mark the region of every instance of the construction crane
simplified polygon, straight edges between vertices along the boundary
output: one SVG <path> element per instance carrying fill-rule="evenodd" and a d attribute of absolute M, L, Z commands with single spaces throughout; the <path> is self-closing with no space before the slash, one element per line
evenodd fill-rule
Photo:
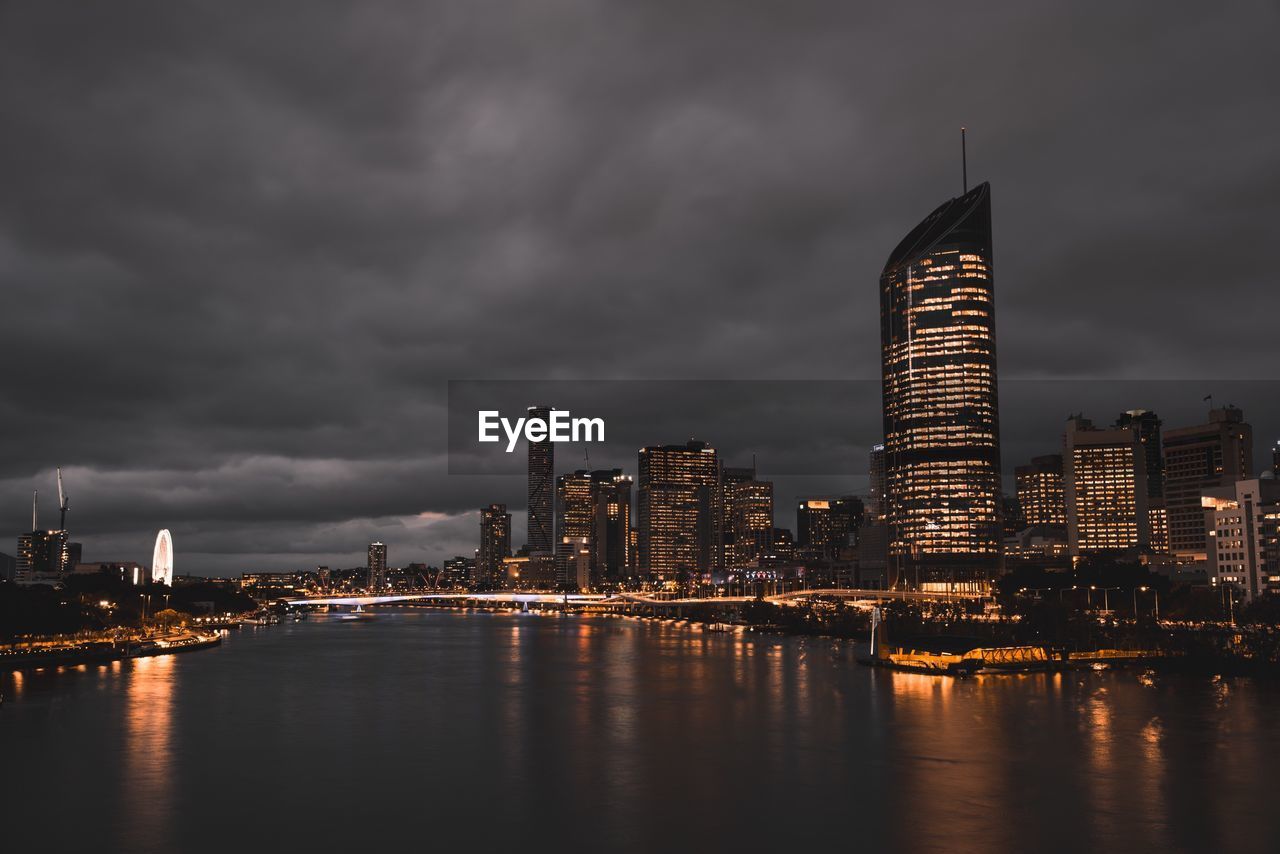
<path fill-rule="evenodd" d="M 68 498 L 65 493 L 63 487 L 61 468 L 57 467 L 57 484 L 59 497 L 60 517 L 60 521 L 59 530 L 66 531 L 66 515 L 69 507 Z"/>

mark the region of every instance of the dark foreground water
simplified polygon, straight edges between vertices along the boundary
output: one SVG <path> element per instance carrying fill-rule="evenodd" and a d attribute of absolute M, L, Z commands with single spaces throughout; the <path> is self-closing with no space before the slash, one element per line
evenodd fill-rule
<path fill-rule="evenodd" d="M 632 620 L 404 611 L 357 623 L 329 619 L 232 633 L 220 649 L 109 666 L 0 677 L 6 701 L 0 709 L 0 850 L 112 852 L 493 850 L 499 845 L 538 851 L 1280 851 L 1280 692 L 1266 684 L 1116 673 L 949 679 L 870 670 L 854 664 L 852 646 L 825 641 L 725 635 Z"/>

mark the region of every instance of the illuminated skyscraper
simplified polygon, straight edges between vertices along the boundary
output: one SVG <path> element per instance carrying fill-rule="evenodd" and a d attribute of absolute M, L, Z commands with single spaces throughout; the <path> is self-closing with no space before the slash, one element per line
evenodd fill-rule
<path fill-rule="evenodd" d="M 1203 562 L 1208 560 L 1205 512 L 1201 499 L 1204 490 L 1231 486 L 1252 476 L 1253 439 L 1251 426 L 1245 423 L 1241 409 L 1230 406 L 1211 410 L 1207 424 L 1168 430 L 1164 437 L 1165 477 L 1165 497 L 1167 509 L 1170 553 L 1183 562 Z"/>
<path fill-rule="evenodd" d="M 698 575 L 714 572 L 722 566 L 719 463 L 715 449 L 704 442 L 692 440 L 685 445 L 650 446 L 639 451 L 638 524 L 639 569 L 664 581 L 674 580 L 683 573 Z"/>
<path fill-rule="evenodd" d="M 1069 551 L 1073 558 L 1088 554 L 1111 553 L 1149 546 L 1151 518 L 1146 480 L 1146 452 L 1136 427 L 1097 429 L 1087 418 L 1075 417 L 1068 421 L 1064 437 L 1064 493 L 1067 519 Z"/>
<path fill-rule="evenodd" d="M 889 532 L 889 559 L 894 583 L 943 590 L 954 584 L 967 589 L 982 589 L 1001 562 L 1000 465 L 990 188 L 984 183 L 937 208 L 903 239 L 890 256 L 880 279 L 886 516 Z"/>
<path fill-rule="evenodd" d="M 480 546 L 476 560 L 477 580 L 482 583 L 492 584 L 501 581 L 503 576 L 503 560 L 511 555 L 510 542 L 511 516 L 505 504 L 498 503 L 481 509 L 480 532 Z"/>
<path fill-rule="evenodd" d="M 773 482 L 758 480 L 755 467 L 747 468 L 724 468 L 722 472 L 722 511 L 725 548 L 724 555 L 725 567 L 742 568 L 754 565 L 760 555 L 769 550 L 773 528 Z"/>
<path fill-rule="evenodd" d="M 1066 522 L 1063 479 L 1063 457 L 1059 454 L 1034 457 L 1028 465 L 1018 466 L 1015 470 L 1015 478 L 1017 497 L 1026 525 L 1030 527 L 1041 526 L 1064 526 Z"/>
<path fill-rule="evenodd" d="M 379 589 L 383 584 L 385 579 L 387 563 L 387 550 L 386 545 L 380 542 L 373 542 L 368 547 L 368 558 L 367 562 L 368 584 L 369 589 Z"/>
<path fill-rule="evenodd" d="M 549 437 L 544 441 L 528 443 L 528 552 L 535 554 L 552 554 L 554 530 L 553 520 L 554 484 L 554 446 Z M 528 408 L 527 417 L 549 421 L 551 408 L 538 406 Z"/>
<path fill-rule="evenodd" d="M 1123 412 L 1116 421 L 1116 428 L 1132 427 L 1136 430 L 1143 447 L 1146 462 L 1148 493 L 1150 498 L 1162 498 L 1164 494 L 1164 464 L 1161 437 L 1162 422 L 1156 414 L 1148 410 L 1136 409 Z"/>
<path fill-rule="evenodd" d="M 556 480 L 556 560 L 557 582 L 562 587 L 570 586 L 577 588 L 576 575 L 580 552 L 584 549 L 588 552 L 588 564 L 594 552 L 595 504 L 591 473 L 585 469 L 560 475 Z"/>

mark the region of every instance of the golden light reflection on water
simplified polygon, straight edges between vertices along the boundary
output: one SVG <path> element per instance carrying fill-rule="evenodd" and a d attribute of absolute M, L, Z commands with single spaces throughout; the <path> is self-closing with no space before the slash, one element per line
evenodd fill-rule
<path fill-rule="evenodd" d="M 122 793 L 126 816 L 125 833 L 134 848 L 158 849 L 168 839 L 171 827 L 173 772 L 173 714 L 177 675 L 176 656 L 164 655 L 137 659 L 130 662 L 124 685 L 125 712 L 124 717 L 126 745 L 123 754 Z M 117 673 L 121 670 L 117 661 L 111 670 Z"/>

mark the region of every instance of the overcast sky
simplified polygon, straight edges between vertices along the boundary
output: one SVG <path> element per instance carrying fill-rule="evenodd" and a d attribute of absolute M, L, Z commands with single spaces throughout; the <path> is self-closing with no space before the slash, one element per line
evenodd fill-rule
<path fill-rule="evenodd" d="M 449 379 L 874 380 L 878 375 L 878 273 L 899 237 L 961 187 L 958 128 L 969 126 L 969 177 L 993 184 L 1000 372 L 1003 380 L 1090 379 L 1020 387 L 1054 391 L 1052 403 L 1004 419 L 1005 461 L 1058 446 L 1061 417 L 1095 403 L 1098 421 L 1116 414 L 1087 393 L 1104 380 L 1189 380 L 1123 399 L 1160 410 L 1168 426 L 1199 416 L 1202 394 L 1237 395 L 1266 447 L 1280 430 L 1275 383 L 1225 389 L 1222 379 L 1274 380 L 1280 319 L 1280 57 L 1277 3 L 858 4 L 846 2 L 582 2 L 578 0 L 324 3 L 5 3 L 0 6 L 0 337 L 0 552 L 28 525 L 31 488 L 45 494 L 43 523 L 54 524 L 53 467 L 64 465 L 71 502 L 69 526 L 89 559 L 148 559 L 156 528 L 173 529 L 178 573 L 361 565 L 368 540 L 385 539 L 394 565 L 474 550 L 478 505 L 497 500 L 523 511 L 523 478 L 448 474 L 445 405 Z M 731 427 L 705 439 L 759 455 L 762 472 L 799 441 L 840 458 L 829 477 L 780 486 L 779 505 L 801 490 L 859 488 L 848 461 L 862 461 L 879 417 L 875 383 L 829 386 L 872 390 L 850 402 L 856 427 L 767 405 L 747 441 Z M 718 422 L 683 424 L 670 413 L 624 430 L 653 443 L 680 442 Z M 593 456 L 634 470 L 634 444 Z"/>

